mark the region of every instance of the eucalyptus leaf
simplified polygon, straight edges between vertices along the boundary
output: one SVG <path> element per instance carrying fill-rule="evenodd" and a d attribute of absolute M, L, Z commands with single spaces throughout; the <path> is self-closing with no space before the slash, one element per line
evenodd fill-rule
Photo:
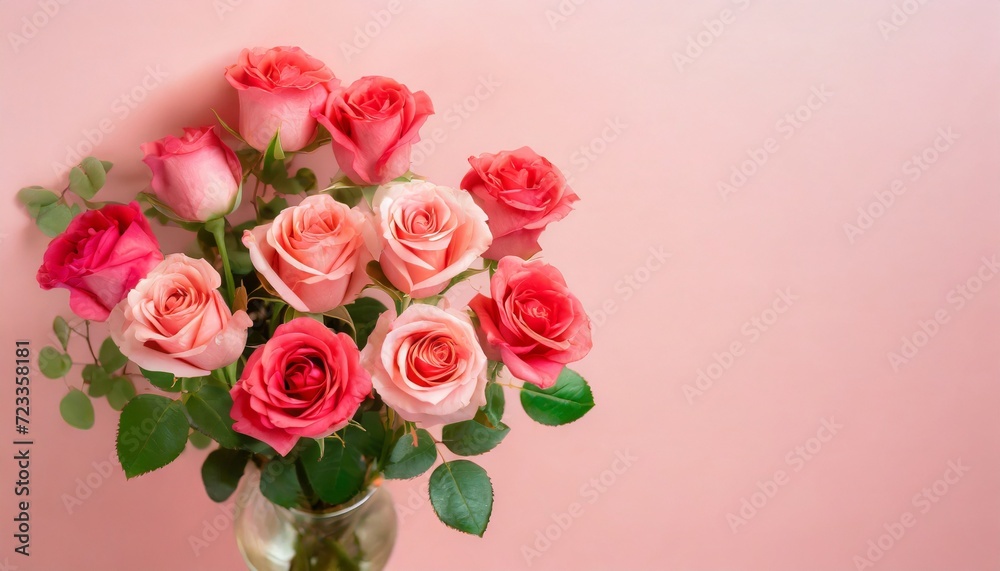
<path fill-rule="evenodd" d="M 86 430 L 92 427 L 95 419 L 93 406 L 89 397 L 84 393 L 78 389 L 73 388 L 67 393 L 60 402 L 59 408 L 62 418 L 73 427 Z"/>

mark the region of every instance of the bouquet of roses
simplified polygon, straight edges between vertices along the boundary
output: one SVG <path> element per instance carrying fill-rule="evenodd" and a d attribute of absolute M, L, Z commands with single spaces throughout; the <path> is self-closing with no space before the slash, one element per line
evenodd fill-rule
<path fill-rule="evenodd" d="M 239 96 L 239 126 L 190 128 L 141 147 L 152 177 L 148 188 L 128 205 L 95 200 L 113 165 L 89 156 L 69 172 L 68 185 L 59 192 L 39 187 L 22 188 L 18 196 L 41 230 L 52 237 L 36 277 L 42 289 L 67 288 L 74 319 L 55 318 L 54 330 L 60 344 L 38 352 L 38 369 L 49 378 L 77 378 L 60 404 L 61 415 L 74 427 L 89 428 L 94 420 L 93 398 L 105 398 L 120 414 L 117 441 L 118 458 L 128 479 L 162 467 L 179 457 L 188 442 L 200 448 L 217 443 L 201 470 L 208 495 L 217 502 L 229 498 L 250 464 L 260 470 L 259 492 L 275 505 L 318 514 L 355 501 L 386 478 L 415 478 L 442 460 L 430 477 L 429 498 L 437 516 L 449 527 L 482 536 L 490 519 L 494 490 L 485 470 L 470 460 L 445 458 L 477 456 L 496 447 L 510 431 L 503 421 L 505 387 L 516 390 L 529 417 L 548 426 L 573 422 L 594 406 L 588 383 L 565 365 L 585 357 L 591 346 L 590 320 L 556 268 L 536 258 L 539 236 L 549 223 L 567 216 L 577 198 L 557 168 L 527 147 L 469 158 L 471 167 L 456 187 L 438 185 L 409 172 L 411 148 L 433 108 L 429 97 L 386 77 L 365 77 L 343 86 L 326 65 L 296 47 L 244 50 L 224 74 Z M 296 156 L 329 146 L 342 176 L 321 187 L 311 169 L 291 167 Z M 190 230 L 196 240 L 185 253 L 162 253 L 151 221 Z M 487 273 L 489 286 L 458 307 L 449 289 Z M 91 362 L 77 370 L 68 350 L 75 334 Z M 105 323 L 109 336 L 100 343 L 91 322 Z"/>

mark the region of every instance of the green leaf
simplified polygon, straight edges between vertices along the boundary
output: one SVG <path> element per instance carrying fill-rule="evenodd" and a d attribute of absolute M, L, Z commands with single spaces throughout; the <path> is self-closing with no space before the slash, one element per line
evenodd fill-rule
<path fill-rule="evenodd" d="M 233 406 L 233 401 L 228 391 L 215 385 L 203 385 L 195 392 L 184 395 L 184 405 L 190 417 L 192 426 L 217 441 L 223 446 L 229 448 L 235 448 L 239 446 L 240 440 L 232 428 L 233 420 L 229 414 Z"/>
<path fill-rule="evenodd" d="M 379 458 L 382 452 L 383 445 L 386 435 L 381 416 L 378 411 L 367 411 L 360 414 L 359 426 L 352 423 L 343 430 L 343 437 L 348 446 L 358 450 L 362 455 L 372 459 Z"/>
<path fill-rule="evenodd" d="M 86 200 L 91 200 L 104 185 L 106 181 L 106 172 L 102 162 L 94 157 L 86 157 L 78 167 L 74 167 L 70 170 L 69 177 L 69 190 L 75 194 Z"/>
<path fill-rule="evenodd" d="M 250 456 L 247 451 L 232 450 L 221 448 L 209 453 L 201 468 L 202 479 L 209 497 L 216 502 L 222 502 L 228 499 L 236 489 Z"/>
<path fill-rule="evenodd" d="M 200 450 L 208 448 L 214 441 L 204 434 L 196 430 L 192 430 L 188 436 L 188 440 L 191 445 Z"/>
<path fill-rule="evenodd" d="M 463 532 L 482 537 L 488 525 L 493 505 L 493 490 L 491 482 L 485 470 L 473 462 L 466 460 L 457 460 L 441 464 L 430 476 L 429 494 L 431 503 L 439 519 L 448 526 Z"/>
<path fill-rule="evenodd" d="M 386 478 L 393 479 L 408 479 L 416 477 L 427 471 L 436 462 L 437 452 L 433 437 L 425 429 L 417 429 L 417 445 L 413 446 L 413 439 L 411 433 L 403 433 L 394 445 L 386 463 L 384 473 Z"/>
<path fill-rule="evenodd" d="M 164 466 L 178 457 L 185 447 L 188 435 L 188 422 L 180 402 L 159 395 L 145 394 L 131 399 L 124 408 L 120 416 L 116 446 L 119 459 L 127 478 L 133 478 Z"/>
<path fill-rule="evenodd" d="M 105 173 L 109 173 L 112 169 L 113 165 L 113 163 L 109 161 L 101 160 L 100 162 L 105 172 Z"/>
<path fill-rule="evenodd" d="M 288 207 L 288 203 L 286 199 L 280 196 L 274 197 L 271 201 L 267 201 L 262 197 L 258 196 L 257 200 L 260 222 L 270 221 L 277 217 L 280 212 Z"/>
<path fill-rule="evenodd" d="M 243 245 L 242 240 L 238 238 L 236 233 L 225 233 L 225 242 L 230 262 L 231 270 L 235 276 L 246 275 L 250 274 L 254 270 L 248 249 Z M 238 233 L 241 237 L 242 232 Z"/>
<path fill-rule="evenodd" d="M 24 187 L 18 192 L 17 197 L 18 201 L 25 206 L 31 218 L 36 219 L 40 212 L 41 208 L 55 203 L 59 200 L 59 196 L 55 193 L 40 186 Z"/>
<path fill-rule="evenodd" d="M 154 386 L 162 390 L 169 392 L 179 392 L 181 389 L 181 383 L 176 382 L 177 379 L 173 373 L 150 371 L 140 368 L 141 374 Z"/>
<path fill-rule="evenodd" d="M 292 508 L 299 504 L 304 496 L 299 481 L 294 464 L 281 461 L 276 459 L 268 463 L 261 469 L 260 486 L 261 493 L 273 503 L 286 508 Z"/>
<path fill-rule="evenodd" d="M 490 382 L 486 388 L 486 404 L 482 409 L 486 417 L 493 426 L 500 426 L 505 408 L 505 396 L 501 385 Z"/>
<path fill-rule="evenodd" d="M 376 286 L 385 291 L 395 300 L 400 300 L 403 294 L 393 286 L 382 269 L 378 261 L 372 259 L 366 266 L 366 272 Z"/>
<path fill-rule="evenodd" d="M 38 368 L 47 378 L 56 379 L 64 377 L 69 371 L 72 365 L 72 359 L 68 354 L 62 353 L 54 347 L 46 346 L 40 352 L 38 358 Z"/>
<path fill-rule="evenodd" d="M 267 184 L 273 184 L 274 181 L 280 178 L 287 179 L 287 171 L 284 162 L 285 156 L 280 143 L 280 132 L 277 132 L 271 140 L 266 150 L 265 149 L 261 175 L 261 180 Z"/>
<path fill-rule="evenodd" d="M 61 315 L 54 318 L 53 326 L 53 330 L 64 351 L 67 349 L 71 331 L 68 323 Z"/>
<path fill-rule="evenodd" d="M 111 379 L 111 388 L 107 395 L 107 399 L 111 407 L 115 410 L 123 410 L 126 406 L 136 395 L 136 390 L 133 383 L 130 378 L 123 376 L 118 376 Z"/>
<path fill-rule="evenodd" d="M 87 364 L 83 369 L 81 375 L 83 379 L 88 385 L 88 394 L 92 397 L 102 397 L 108 394 L 111 390 L 113 385 L 111 377 L 100 367 L 94 364 Z"/>
<path fill-rule="evenodd" d="M 315 174 L 311 169 L 303 167 L 304 168 L 299 168 L 294 177 L 300 186 L 306 191 L 307 191 L 317 188 L 317 178 Z"/>
<path fill-rule="evenodd" d="M 329 190 L 329 194 L 336 200 L 346 205 L 351 208 L 359 204 L 362 198 L 362 192 L 360 187 L 347 185 L 340 186 L 334 185 Z"/>
<path fill-rule="evenodd" d="M 98 355 L 100 363 L 107 373 L 112 373 L 125 366 L 128 361 L 113 340 L 109 336 L 102 344 Z"/>
<path fill-rule="evenodd" d="M 446 425 L 442 429 L 442 441 L 449 450 L 456 454 L 463 456 L 472 456 L 482 454 L 495 448 L 505 437 L 509 432 L 510 428 L 500 422 L 492 428 L 474 419 Z M 486 418 L 477 414 L 477 418 L 489 422 Z"/>
<path fill-rule="evenodd" d="M 330 504 L 337 505 L 349 500 L 360 492 L 364 484 L 366 467 L 357 448 L 347 447 L 338 439 L 329 438 L 326 443 L 325 450 L 321 459 L 319 446 L 314 444 L 310 446 L 302 453 L 301 460 L 310 484 L 321 499 Z"/>
<path fill-rule="evenodd" d="M 240 141 L 246 144 L 245 140 L 240 133 L 231 127 L 225 122 L 213 107 L 212 111 L 221 126 L 230 134 Z"/>
<path fill-rule="evenodd" d="M 73 388 L 69 392 L 60 402 L 59 408 L 62 418 L 70 425 L 79 429 L 88 429 L 92 427 L 94 423 L 94 409 L 90 398 L 80 390 Z"/>
<path fill-rule="evenodd" d="M 359 349 L 363 349 L 367 343 L 368 338 L 373 330 L 380 315 L 387 310 L 386 306 L 376 299 L 367 297 L 361 297 L 352 303 L 344 306 L 351 318 L 355 329 L 355 340 Z"/>
<path fill-rule="evenodd" d="M 57 202 L 40 208 L 38 214 L 36 221 L 38 227 L 46 236 L 53 237 L 57 236 L 65 231 L 72 219 L 74 215 L 73 211 L 66 204 Z"/>
<path fill-rule="evenodd" d="M 476 275 L 487 271 L 486 267 L 481 269 L 468 269 L 460 273 L 450 280 L 448 284 L 443 291 L 447 291 L 456 285 Z"/>
<path fill-rule="evenodd" d="M 554 426 L 570 423 L 584 416 L 594 405 L 594 399 L 590 388 L 586 381 L 578 374 L 567 367 L 563 367 L 555 385 L 547 389 L 541 389 L 530 383 L 525 383 L 520 396 L 522 406 L 529 417 L 542 424 Z"/>

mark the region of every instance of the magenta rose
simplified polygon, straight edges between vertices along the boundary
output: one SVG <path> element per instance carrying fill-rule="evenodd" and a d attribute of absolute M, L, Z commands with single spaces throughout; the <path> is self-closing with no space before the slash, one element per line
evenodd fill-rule
<path fill-rule="evenodd" d="M 572 204 L 580 199 L 568 186 L 562 173 L 546 159 L 525 146 L 512 151 L 502 151 L 496 154 L 485 153 L 468 159 L 472 167 L 462 180 L 461 187 L 472 193 L 476 202 L 488 215 L 494 242 L 483 257 L 496 260 L 511 255 L 527 259 L 541 250 L 537 239 L 549 223 L 563 219 L 572 209 Z"/>
<path fill-rule="evenodd" d="M 170 254 L 131 290 L 126 297 L 111 313 L 109 324 L 110 336 L 125 356 L 144 369 L 171 373 L 180 377 L 199 377 L 235 362 L 242 353 L 252 321 L 244 311 L 231 312 L 218 290 L 221 284 L 221 276 L 206 260 L 190 258 L 182 254 Z"/>
<path fill-rule="evenodd" d="M 236 155 L 216 134 L 212 126 L 199 128 L 185 128 L 183 138 L 168 136 L 160 140 L 140 145 L 144 155 L 143 161 L 152 172 L 150 201 L 166 214 L 174 219 L 190 222 L 203 222 L 224 216 L 234 210 L 238 205 L 242 179 L 242 168 Z"/>
<path fill-rule="evenodd" d="M 257 150 L 264 151 L 276 133 L 280 133 L 280 143 L 284 151 L 298 151 L 310 143 L 315 136 L 317 124 L 314 114 L 322 111 L 330 92 L 340 84 L 333 73 L 324 63 L 297 47 L 278 47 L 267 49 L 259 48 L 245 49 L 240 53 L 237 63 L 226 68 L 225 77 L 238 92 L 240 111 L 239 130 L 245 141 Z"/>
<path fill-rule="evenodd" d="M 490 282 L 491 298 L 479 294 L 468 304 L 478 318 L 480 327 L 490 347 L 493 358 L 499 357 L 515 377 L 543 388 L 551 387 L 566 364 L 582 359 L 592 348 L 590 321 L 581 303 L 569 290 L 562 275 L 557 269 L 538 260 L 527 262 L 517 257 L 510 256 L 502 259 Z"/>
<path fill-rule="evenodd" d="M 363 235 L 366 218 L 360 211 L 348 207 L 324 193 L 305 198 L 299 205 L 282 210 L 273 222 L 244 231 L 243 242 L 249 250 L 251 261 L 259 274 L 272 290 L 296 310 L 307 313 L 322 313 L 354 300 L 368 281 L 364 266 L 370 258 Z"/>
<path fill-rule="evenodd" d="M 110 312 L 147 273 L 163 259 L 157 240 L 137 203 L 126 205 L 110 204 L 99 209 L 84 212 L 71 221 L 66 231 L 52 240 L 49 244 L 36 277 L 41 289 L 65 288 L 70 291 L 70 308 L 81 318 L 97 321 L 107 321 Z"/>
<path fill-rule="evenodd" d="M 373 205 L 380 250 L 377 256 L 381 267 L 392 284 L 401 291 L 415 298 L 422 298 L 440 293 L 454 277 L 467 269 L 490 245 L 491 237 L 485 214 L 474 202 L 468 193 L 422 181 L 386 185 L 378 189 L 373 198 Z"/>
<path fill-rule="evenodd" d="M 362 403 L 372 392 L 371 376 L 361 365 L 359 352 L 353 340 L 345 333 L 334 333 L 317 321 L 307 317 L 300 317 L 278 327 L 266 344 L 256 349 L 250 357 L 239 381 L 230 391 L 234 402 L 231 415 L 234 420 L 233 429 L 268 444 L 283 456 L 289 453 L 300 438 L 324 438 L 346 426 Z"/>
<path fill-rule="evenodd" d="M 338 164 L 350 180 L 357 184 L 374 185 L 391 181 L 408 171 L 410 166 L 411 145 L 419 140 L 419 128 L 434 111 L 429 97 L 422 91 L 412 93 L 403 85 L 387 77 L 370 76 L 359 79 L 346 88 L 331 94 L 323 113 L 316 115 L 317 120 L 329 130 L 332 136 L 331 144 Z"/>
<path fill-rule="evenodd" d="M 374 388 L 386 404 L 394 409 L 403 419 L 429 426 L 473 419 L 479 407 L 485 404 L 486 369 L 487 361 L 469 317 L 463 312 L 451 311 L 424 304 L 413 304 L 395 319 L 388 311 L 381 315 L 362 353 L 362 364 L 371 371 Z"/>

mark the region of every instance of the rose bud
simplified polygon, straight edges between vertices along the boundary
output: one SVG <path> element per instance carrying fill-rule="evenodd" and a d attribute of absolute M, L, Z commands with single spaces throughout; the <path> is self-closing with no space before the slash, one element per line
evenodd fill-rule
<path fill-rule="evenodd" d="M 204 222 L 227 215 L 238 206 L 242 179 L 242 168 L 236 155 L 216 134 L 212 126 L 199 128 L 185 128 L 183 138 L 171 136 L 140 146 L 145 156 L 143 160 L 152 172 L 152 195 L 146 194 L 147 198 L 163 213 L 176 220 L 188 222 Z"/>

